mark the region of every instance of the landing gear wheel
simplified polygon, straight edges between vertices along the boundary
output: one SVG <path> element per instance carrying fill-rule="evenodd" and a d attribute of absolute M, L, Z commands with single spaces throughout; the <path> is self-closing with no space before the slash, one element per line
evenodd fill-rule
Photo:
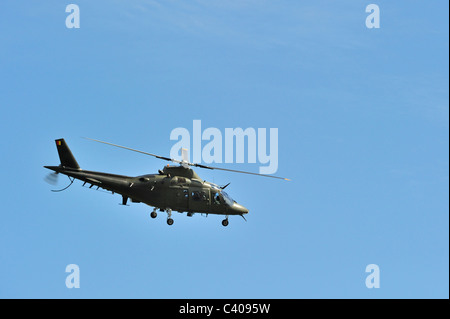
<path fill-rule="evenodd" d="M 228 223 L 229 225 L 228 219 L 224 219 L 222 222 L 222 224 L 224 227 L 228 226 Z"/>
<path fill-rule="evenodd" d="M 154 210 L 152 213 L 151 211 L 150 217 L 152 218 L 156 218 L 157 216 L 157 214 Z"/>
<path fill-rule="evenodd" d="M 173 225 L 174 221 L 172 218 L 168 218 L 167 220 L 167 224 L 169 225 Z"/>

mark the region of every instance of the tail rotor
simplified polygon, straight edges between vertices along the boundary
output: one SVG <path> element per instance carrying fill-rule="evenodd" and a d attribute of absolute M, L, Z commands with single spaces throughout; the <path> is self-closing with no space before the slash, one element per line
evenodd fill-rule
<path fill-rule="evenodd" d="M 47 183 L 53 185 L 57 185 L 58 181 L 58 176 L 60 175 L 56 172 L 52 172 L 54 173 L 49 173 L 44 179 Z"/>

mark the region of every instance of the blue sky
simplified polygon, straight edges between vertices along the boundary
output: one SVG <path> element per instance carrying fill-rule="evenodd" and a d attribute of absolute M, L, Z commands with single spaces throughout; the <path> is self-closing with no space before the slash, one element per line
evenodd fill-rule
<path fill-rule="evenodd" d="M 448 298 L 449 288 L 449 150 L 448 1 L 376 1 L 380 8 L 380 29 L 367 29 L 365 8 L 371 1 L 74 1 L 80 8 L 80 29 L 66 29 L 66 4 L 59 1 L 2 1 L 0 8 L 1 139 L 2 219 L 0 226 L 0 298 Z M 64 137 L 82 168 L 135 176 L 158 171 L 165 162 L 81 139 L 87 136 L 167 156 L 174 142 L 169 139 L 171 130 L 181 126 L 192 132 L 193 119 L 201 119 L 203 128 L 279 128 L 278 175 L 293 179 L 289 182 L 223 172 L 196 170 L 202 178 L 220 184 L 231 183 L 226 191 L 250 210 L 246 220 L 231 216 L 228 228 L 221 227 L 222 217 L 174 214 L 175 224 L 169 228 L 162 213 L 154 220 L 149 218 L 151 208 L 141 204 L 119 206 L 122 197 L 82 188 L 80 181 L 64 192 L 54 194 L 43 180 L 47 173 L 42 166 L 60 164 L 53 139 Z M 80 289 L 68 289 L 65 285 L 67 264 L 80 265 Z M 365 285 L 367 264 L 377 264 L 380 269 L 380 289 L 368 289 Z M 259 164 L 216 164 L 225 168 L 258 171 Z M 60 187 L 65 186 L 67 179 L 60 177 Z"/>

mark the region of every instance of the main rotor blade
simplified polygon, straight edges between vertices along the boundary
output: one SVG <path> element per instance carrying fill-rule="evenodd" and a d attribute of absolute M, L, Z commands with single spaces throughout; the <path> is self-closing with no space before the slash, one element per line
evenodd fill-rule
<path fill-rule="evenodd" d="M 187 161 L 181 161 L 177 160 L 142 151 L 115 144 L 85 137 L 83 138 L 105 144 L 129 150 L 158 158 L 163 160 L 170 161 L 184 165 L 187 165 L 202 168 L 214 170 L 219 170 L 231 172 L 240 173 L 259 176 L 267 177 L 289 181 L 291 179 L 271 175 L 265 174 L 260 174 L 251 172 L 236 170 L 208 166 L 200 164 L 185 162 Z"/>
<path fill-rule="evenodd" d="M 107 142 L 94 139 L 90 138 L 84 137 L 86 139 L 101 143 L 117 147 L 129 150 L 147 155 L 149 155 L 163 160 L 170 161 L 177 163 L 181 163 L 181 161 L 180 161 L 166 157 L 165 157 L 150 153 L 134 149 Z"/>
<path fill-rule="evenodd" d="M 290 179 L 276 176 L 266 174 L 262 174 L 244 171 L 228 169 L 216 167 L 213 167 L 200 164 L 191 164 L 192 166 L 209 169 L 214 170 L 220 170 L 224 171 L 240 173 L 253 175 L 267 177 L 278 179 L 287 180 L 285 181 L 290 181 Z"/>

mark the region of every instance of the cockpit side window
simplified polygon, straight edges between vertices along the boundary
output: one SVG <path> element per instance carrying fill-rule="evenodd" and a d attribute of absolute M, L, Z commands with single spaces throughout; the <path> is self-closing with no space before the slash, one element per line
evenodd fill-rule
<path fill-rule="evenodd" d="M 214 203 L 217 204 L 221 204 L 220 199 L 220 193 L 215 193 L 214 196 Z"/>

